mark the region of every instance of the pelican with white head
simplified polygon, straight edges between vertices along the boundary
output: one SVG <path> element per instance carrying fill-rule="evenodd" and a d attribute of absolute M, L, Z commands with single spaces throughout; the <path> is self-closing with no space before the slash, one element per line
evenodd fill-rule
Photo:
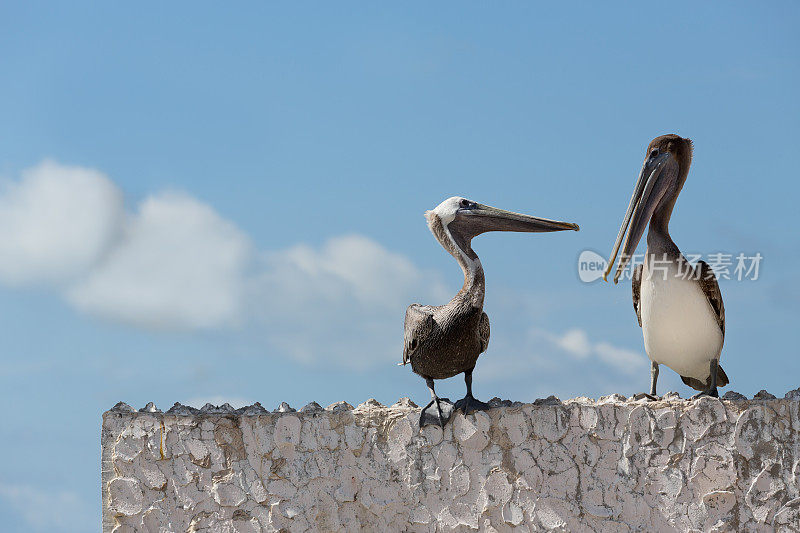
<path fill-rule="evenodd" d="M 411 364 L 413 371 L 425 379 L 432 397 L 431 401 L 422 411 L 419 425 L 434 424 L 444 426 L 449 419 L 454 408 L 465 413 L 488 409 L 488 404 L 476 400 L 472 394 L 472 373 L 480 354 L 487 349 L 490 331 L 488 316 L 483 311 L 485 288 L 484 272 L 480 260 L 471 245 L 472 239 L 480 234 L 491 231 L 534 232 L 547 232 L 579 229 L 577 224 L 554 221 L 504 210 L 477 203 L 462 197 L 450 197 L 431 211 L 425 213 L 429 228 L 439 242 L 458 262 L 464 274 L 464 283 L 461 289 L 447 304 L 440 306 L 413 304 L 406 310 L 403 360 L 402 364 Z M 449 378 L 464 372 L 468 394 L 454 406 L 448 399 L 436 396 L 433 380 Z"/>

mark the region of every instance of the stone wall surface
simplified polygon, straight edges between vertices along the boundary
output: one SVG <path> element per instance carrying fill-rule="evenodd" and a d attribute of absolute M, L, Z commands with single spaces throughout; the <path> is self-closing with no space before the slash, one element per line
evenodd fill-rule
<path fill-rule="evenodd" d="M 800 531 L 800 389 L 781 399 L 759 394 L 754 400 L 680 399 L 675 396 L 659 402 L 629 401 L 616 394 L 596 401 L 584 398 L 561 402 L 554 398 L 527 404 L 495 401 L 496 408 L 464 417 L 457 413 L 446 427 L 418 427 L 419 409 L 405 399 L 388 408 L 372 400 L 354 408 L 342 402 L 324 409 L 313 403 L 296 412 L 285 404 L 270 414 L 258 404 L 242 409 L 207 406 L 200 410 L 178 405 L 163 414 L 151 404 L 137 412 L 122 403 L 104 414 L 102 429 L 102 498 L 104 531 L 127 532 L 189 531 L 228 532 L 277 531 L 608 531 Z"/>

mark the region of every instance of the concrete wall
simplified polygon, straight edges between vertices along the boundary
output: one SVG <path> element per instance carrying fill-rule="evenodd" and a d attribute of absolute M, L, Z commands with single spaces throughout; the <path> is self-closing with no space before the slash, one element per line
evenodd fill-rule
<path fill-rule="evenodd" d="M 258 405 L 236 411 L 225 407 L 197 410 L 177 405 L 163 415 L 151 405 L 137 413 L 122 403 L 104 414 L 102 430 L 102 494 L 104 531 L 454 531 L 758 531 L 800 531 L 800 420 L 798 416 L 798 390 L 783 399 L 721 400 L 630 402 L 619 396 L 562 402 L 552 399 L 530 404 L 503 404 L 490 411 L 468 416 L 456 415 L 444 431 L 435 426 L 418 430 L 418 410 L 406 400 L 387 408 L 372 400 L 354 408 L 342 403 L 323 409 L 313 403 L 297 413 L 282 405 L 283 412 L 269 413 Z"/>

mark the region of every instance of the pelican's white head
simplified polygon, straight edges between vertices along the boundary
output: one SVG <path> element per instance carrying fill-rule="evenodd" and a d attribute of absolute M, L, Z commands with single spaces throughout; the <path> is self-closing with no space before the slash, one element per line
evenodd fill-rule
<path fill-rule="evenodd" d="M 424 212 L 430 228 L 434 215 L 440 220 L 443 226 L 447 227 L 447 225 L 455 219 L 460 210 L 470 209 L 478 207 L 478 204 L 460 196 L 453 196 L 443 201 L 435 209 Z"/>
<path fill-rule="evenodd" d="M 579 229 L 576 224 L 554 221 L 507 211 L 481 204 L 460 196 L 454 196 L 445 200 L 432 210 L 425 213 L 429 228 L 439 241 L 456 259 L 463 260 L 465 268 L 472 270 L 479 261 L 471 246 L 471 240 L 476 236 L 489 231 L 544 232 Z"/>

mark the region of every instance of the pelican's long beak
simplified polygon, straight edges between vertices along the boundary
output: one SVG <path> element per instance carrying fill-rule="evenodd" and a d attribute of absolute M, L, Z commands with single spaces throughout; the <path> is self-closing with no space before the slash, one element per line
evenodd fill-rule
<path fill-rule="evenodd" d="M 639 175 L 636 186 L 621 226 L 605 272 L 603 276 L 605 282 L 614 265 L 624 236 L 627 233 L 620 260 L 613 278 L 615 284 L 618 280 L 636 248 L 643 234 L 645 228 L 655 208 L 665 192 L 668 185 L 668 180 L 658 180 L 661 173 L 668 161 L 672 159 L 670 153 L 666 152 L 651 160 L 646 160 Z"/>
<path fill-rule="evenodd" d="M 465 212 L 475 235 L 490 231 L 538 232 L 547 232 L 569 230 L 579 231 L 579 226 L 573 223 L 556 221 L 508 211 L 489 206 L 479 204 L 475 209 Z"/>

